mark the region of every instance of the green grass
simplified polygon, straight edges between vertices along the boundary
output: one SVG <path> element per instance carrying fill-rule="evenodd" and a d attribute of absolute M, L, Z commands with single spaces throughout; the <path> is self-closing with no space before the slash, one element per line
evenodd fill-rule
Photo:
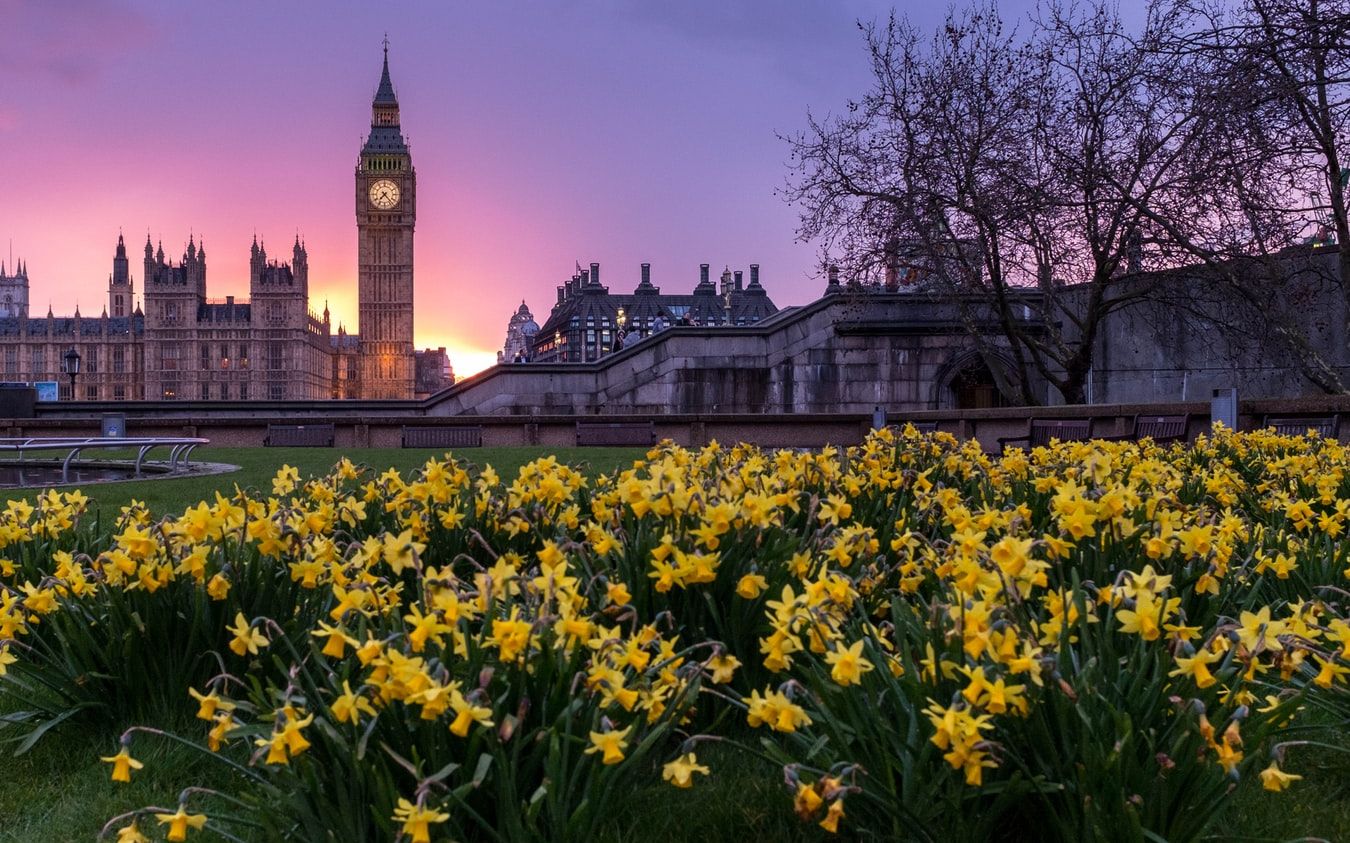
<path fill-rule="evenodd" d="M 282 464 L 296 466 L 304 478 L 328 472 L 343 456 L 380 472 L 393 466 L 406 474 L 431 458 L 445 456 L 445 449 L 228 448 L 206 447 L 193 452 L 194 461 L 225 463 L 241 466 L 237 472 L 179 479 L 162 479 L 89 484 L 79 488 L 91 498 L 91 516 L 102 510 L 112 515 L 133 499 L 146 503 L 155 514 L 178 513 L 199 500 L 212 500 L 216 491 L 229 495 L 236 486 L 270 491 L 271 479 Z M 554 455 L 564 463 L 587 468 L 590 474 L 609 473 L 645 455 L 646 448 L 545 448 L 529 446 L 462 449 L 453 455 L 479 467 L 490 464 L 505 481 L 515 477 L 520 467 L 540 456 Z M 41 489 L 10 490 L 7 498 L 23 497 L 31 500 Z"/>
<path fill-rule="evenodd" d="M 183 746 L 142 736 L 136 743 L 135 757 L 147 765 L 127 785 L 110 781 L 110 766 L 98 760 L 100 755 L 114 755 L 117 750 L 117 735 L 111 732 L 95 734 L 70 730 L 50 735 L 27 754 L 13 758 L 3 749 L 5 773 L 0 779 L 0 843 L 38 843 L 42 841 L 93 841 L 106 821 L 129 810 L 150 805 L 172 808 L 177 802 L 177 794 L 186 784 L 203 784 L 204 760 L 200 754 Z M 152 834 L 153 819 L 140 824 L 142 831 Z M 195 735 L 197 728 L 186 723 L 182 728 Z"/>
<path fill-rule="evenodd" d="M 0 843 L 42 843 L 93 840 L 108 818 L 145 805 L 173 806 L 182 786 L 222 784 L 222 768 L 191 750 L 143 735 L 137 738 L 134 755 L 146 764 L 129 785 L 111 783 L 108 768 L 97 756 L 116 752 L 116 734 L 57 733 L 24 756 L 4 759 L 5 774 L 0 777 Z M 678 790 L 661 781 L 657 764 L 636 779 L 625 802 L 626 809 L 598 838 L 605 843 L 652 843 L 693 840 L 703 843 L 738 843 L 745 840 L 768 840 L 792 843 L 830 839 L 822 830 L 795 819 L 781 773 L 726 746 L 708 743 L 699 748 L 699 759 L 713 770 L 688 790 Z M 1241 783 L 1232 813 L 1220 823 L 1214 839 L 1227 841 L 1350 840 L 1350 775 L 1340 755 L 1328 755 L 1316 760 L 1312 751 L 1291 754 L 1289 769 L 1307 777 L 1282 795 L 1264 792 L 1256 780 Z M 186 720 L 178 731 L 196 737 L 204 724 Z M 142 822 L 141 828 L 156 840 L 155 832 Z"/>

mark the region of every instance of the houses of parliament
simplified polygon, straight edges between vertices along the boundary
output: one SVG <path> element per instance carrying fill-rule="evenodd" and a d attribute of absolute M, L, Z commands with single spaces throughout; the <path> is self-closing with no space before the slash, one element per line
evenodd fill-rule
<path fill-rule="evenodd" d="M 127 248 L 121 234 L 116 240 L 105 308 L 100 316 L 29 314 L 29 270 L 26 263 L 0 265 L 0 381 L 57 381 L 62 397 L 83 400 L 291 400 L 345 398 L 409 399 L 448 386 L 452 379 L 444 349 L 413 353 L 413 240 L 416 211 L 416 174 L 400 125 L 399 106 L 390 77 L 386 42 L 382 73 L 372 104 L 372 121 L 355 169 L 355 200 L 358 241 L 358 335 L 334 330 L 326 305 L 321 316 L 309 308 L 307 252 L 298 235 L 285 262 L 271 257 L 256 237 L 250 248 L 249 300 L 207 298 L 207 248 L 192 235 L 178 261 L 167 259 L 162 246 L 145 240 L 139 304 Z M 80 354 L 79 374 L 72 384 L 65 372 L 65 356 L 72 347 Z"/>

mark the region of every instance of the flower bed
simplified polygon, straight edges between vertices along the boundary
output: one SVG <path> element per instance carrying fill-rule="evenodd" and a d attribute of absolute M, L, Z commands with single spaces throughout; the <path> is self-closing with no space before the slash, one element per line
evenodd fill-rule
<path fill-rule="evenodd" d="M 1349 453 L 1332 440 L 1221 432 L 1189 448 L 1077 442 L 989 459 L 972 443 L 879 431 L 858 448 L 810 453 L 659 446 L 630 469 L 592 480 L 548 457 L 526 465 L 510 483 L 447 457 L 407 477 L 341 463 L 326 477 L 308 479 L 283 466 L 268 495 L 237 493 L 158 519 L 134 504 L 111 525 L 82 524 L 83 496 L 50 492 L 32 506 L 12 500 L 0 518 L 0 693 L 19 703 L 6 728 L 20 750 L 79 721 L 133 725 L 104 757 L 115 780 L 135 776 L 140 741 L 184 741 L 219 762 L 209 788 L 187 781 L 178 805 L 140 807 L 110 821 L 104 833 L 126 843 L 153 833 L 178 841 L 211 831 L 233 840 L 590 840 L 622 807 L 633 781 L 656 774 L 676 788 L 719 786 L 697 751 L 709 740 L 733 744 L 785 783 L 783 798 L 807 824 L 888 839 L 1197 839 L 1209 833 L 1244 775 L 1278 791 L 1298 779 L 1280 767 L 1287 747 L 1315 739 L 1319 723 L 1346 719 L 1350 652 L 1344 532 L 1350 514 Z M 186 709 L 202 728 L 178 734 L 161 727 Z"/>

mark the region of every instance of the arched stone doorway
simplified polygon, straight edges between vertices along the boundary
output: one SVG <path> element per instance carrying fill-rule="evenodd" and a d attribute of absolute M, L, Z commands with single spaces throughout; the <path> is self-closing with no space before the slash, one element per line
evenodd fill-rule
<path fill-rule="evenodd" d="M 1011 404 L 1000 390 L 989 365 L 982 356 L 975 352 L 968 352 L 959 356 L 946 366 L 935 383 L 935 405 L 940 409 L 981 409 L 1008 406 Z M 1001 365 L 1002 361 L 995 360 L 995 365 Z"/>
<path fill-rule="evenodd" d="M 953 395 L 954 409 L 979 409 L 1005 406 L 1005 401 L 988 366 L 982 362 L 964 369 L 957 373 L 950 383 L 949 388 Z"/>

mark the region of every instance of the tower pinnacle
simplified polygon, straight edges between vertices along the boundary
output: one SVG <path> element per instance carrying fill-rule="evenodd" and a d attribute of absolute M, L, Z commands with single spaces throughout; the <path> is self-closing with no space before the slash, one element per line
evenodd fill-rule
<path fill-rule="evenodd" d="M 373 102 L 375 106 L 384 105 L 397 106 L 397 99 L 392 84 L 388 61 L 388 40 L 386 35 L 384 42 L 384 54 L 381 78 Z"/>

